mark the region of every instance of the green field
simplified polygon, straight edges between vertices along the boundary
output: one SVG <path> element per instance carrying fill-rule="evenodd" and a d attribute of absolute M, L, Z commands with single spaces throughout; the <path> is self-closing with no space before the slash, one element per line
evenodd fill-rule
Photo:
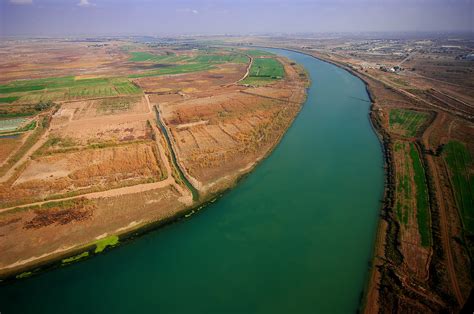
<path fill-rule="evenodd" d="M 135 78 L 155 76 L 165 75 L 186 73 L 209 70 L 213 68 L 215 64 L 230 63 L 246 63 L 249 61 L 246 55 L 239 53 L 223 54 L 203 53 L 194 57 L 182 56 L 177 56 L 172 54 L 166 55 L 156 55 L 146 52 L 131 52 L 132 57 L 128 60 L 135 62 L 152 62 L 156 63 L 169 64 L 170 66 L 158 69 L 130 75 L 127 77 L 131 78 Z"/>
<path fill-rule="evenodd" d="M 11 103 L 19 99 L 21 97 L 16 96 L 12 96 L 10 97 L 0 97 L 0 103 Z"/>
<path fill-rule="evenodd" d="M 428 248 L 431 244 L 431 223 L 428 193 L 424 169 L 420 159 L 419 153 L 414 144 L 404 141 L 395 141 L 394 145 L 395 155 L 395 159 L 400 158 L 404 163 L 400 163 L 401 169 L 397 168 L 396 200 L 395 207 L 395 212 L 400 223 L 408 229 L 412 225 L 409 218 L 413 216 L 414 207 L 412 202 L 414 201 L 416 205 L 416 224 L 420 235 L 421 245 Z M 414 185 L 412 183 L 413 179 Z"/>
<path fill-rule="evenodd" d="M 248 77 L 242 81 L 243 84 L 256 85 L 264 85 L 273 81 L 277 79 L 281 79 L 284 75 L 284 68 L 282 64 L 278 60 L 271 58 L 254 58 Z"/>
<path fill-rule="evenodd" d="M 128 60 L 134 62 L 150 62 L 167 64 L 184 63 L 188 64 L 195 63 L 244 63 L 248 62 L 248 58 L 244 55 L 239 53 L 225 54 L 220 54 L 206 53 L 200 54 L 196 57 L 182 56 L 177 56 L 173 54 L 163 55 L 156 55 L 146 52 L 131 52 L 132 57 Z"/>
<path fill-rule="evenodd" d="M 422 164 L 417 150 L 414 144 L 410 142 L 410 155 L 412 162 L 416 192 L 417 215 L 418 229 L 420 234 L 422 246 L 428 247 L 431 243 L 431 234 L 430 227 L 431 223 L 428 199 L 428 194 L 426 182 L 425 177 L 425 172 Z"/>
<path fill-rule="evenodd" d="M 189 62 L 204 63 L 248 63 L 250 59 L 246 56 L 242 54 L 229 54 L 225 55 L 211 54 L 202 54 L 190 60 Z"/>
<path fill-rule="evenodd" d="M 22 103 L 31 103 L 48 100 L 56 101 L 57 100 L 69 100 L 85 98 L 114 96 L 121 95 L 127 95 L 140 93 L 141 89 L 125 78 L 103 78 L 77 79 L 71 75 L 67 77 L 63 77 L 39 79 L 15 81 L 5 85 L 0 85 L 0 93 L 10 93 L 9 97 L 4 97 L 0 99 L 6 99 L 12 102 L 18 100 Z"/>
<path fill-rule="evenodd" d="M 174 63 L 186 61 L 192 58 L 185 56 L 177 56 L 174 54 L 160 55 L 156 55 L 146 52 L 131 52 L 130 54 L 132 55 L 129 61 L 134 62 L 145 62 L 166 63 Z"/>
<path fill-rule="evenodd" d="M 211 64 L 207 63 L 195 64 L 189 63 L 191 64 L 179 64 L 175 66 L 160 69 L 141 73 L 134 74 L 127 76 L 130 78 L 135 78 L 155 76 L 186 73 L 208 70 L 214 68 Z"/>
<path fill-rule="evenodd" d="M 397 176 L 398 180 L 396 186 L 396 195 L 401 196 L 406 200 L 410 199 L 412 191 L 410 181 L 408 174 L 410 170 L 410 165 L 406 163 L 404 171 L 398 171 Z M 403 202 L 401 197 L 397 197 L 395 207 L 397 216 L 400 223 L 402 223 L 406 226 L 408 223 L 409 215 L 411 211 L 411 206 L 408 206 Z M 405 159 L 407 158 L 406 154 L 405 146 L 404 142 L 396 141 L 394 145 L 394 148 L 397 153 L 401 153 L 405 154 Z"/>
<path fill-rule="evenodd" d="M 429 113 L 420 112 L 411 110 L 401 109 L 391 109 L 389 115 L 389 123 L 391 131 L 401 131 L 402 134 L 411 137 L 415 136 L 419 131 L 422 125 L 426 122 L 429 117 Z"/>
<path fill-rule="evenodd" d="M 274 56 L 274 54 L 272 53 L 260 50 L 246 50 L 245 53 L 249 55 L 254 57 L 269 56 Z"/>
<path fill-rule="evenodd" d="M 474 176 L 472 171 L 473 161 L 472 156 L 464 144 L 458 141 L 450 141 L 444 148 L 444 157 L 450 170 L 451 175 L 451 179 L 454 189 L 456 201 L 458 205 L 465 230 L 471 235 L 474 234 Z"/>

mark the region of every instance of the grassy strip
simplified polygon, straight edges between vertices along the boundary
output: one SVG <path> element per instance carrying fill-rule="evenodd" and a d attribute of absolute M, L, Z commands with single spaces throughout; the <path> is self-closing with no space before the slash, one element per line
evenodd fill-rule
<path fill-rule="evenodd" d="M 474 234 L 474 176 L 472 173 L 473 160 L 466 146 L 462 143 L 458 141 L 451 141 L 444 147 L 445 155 L 445 159 L 449 167 L 454 189 L 456 201 L 458 205 L 465 230 L 470 234 Z"/>
<path fill-rule="evenodd" d="M 410 181 L 408 174 L 410 171 L 410 167 L 407 162 L 405 165 L 405 171 L 399 170 L 398 171 L 400 175 L 396 186 L 396 195 L 397 195 L 395 208 L 396 212 L 399 222 L 404 224 L 405 226 L 408 224 L 408 220 L 410 212 L 410 208 L 400 200 L 403 194 L 405 200 L 411 199 L 412 191 Z M 405 160 L 409 160 L 405 148 L 406 144 L 401 142 L 397 141 L 394 146 L 395 152 L 399 154 L 405 154 Z"/>
<path fill-rule="evenodd" d="M 66 264 L 70 263 L 75 262 L 81 259 L 89 256 L 89 252 L 85 251 L 87 252 L 83 252 L 83 253 L 72 257 L 66 258 L 62 260 L 62 264 Z"/>
<path fill-rule="evenodd" d="M 431 242 L 430 217 L 429 207 L 428 200 L 428 193 L 425 178 L 425 172 L 414 143 L 410 143 L 410 156 L 411 156 L 414 173 L 414 178 L 416 189 L 417 218 L 418 226 L 418 230 L 420 234 L 422 246 L 426 247 L 430 246 Z"/>

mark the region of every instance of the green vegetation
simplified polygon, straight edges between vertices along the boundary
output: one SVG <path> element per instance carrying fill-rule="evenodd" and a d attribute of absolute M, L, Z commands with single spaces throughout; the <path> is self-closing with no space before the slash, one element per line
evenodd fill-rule
<path fill-rule="evenodd" d="M 410 200 L 412 191 L 410 179 L 409 175 L 410 171 L 410 165 L 406 162 L 402 177 L 402 171 L 399 171 L 398 181 L 396 187 L 396 193 L 398 197 L 396 199 L 396 212 L 399 222 L 404 224 L 406 226 L 408 223 L 409 214 L 411 213 L 411 208 L 406 204 L 406 200 Z M 400 152 L 405 154 L 405 160 L 408 160 L 408 156 L 405 150 L 406 144 L 402 142 L 397 141 L 394 147 L 396 152 Z M 402 201 L 405 200 L 405 202 Z"/>
<path fill-rule="evenodd" d="M 248 58 L 244 55 L 239 53 L 227 54 L 220 54 L 206 53 L 200 54 L 195 57 L 190 57 L 185 55 L 179 56 L 174 55 L 176 54 L 156 55 L 146 52 L 131 52 L 132 57 L 128 60 L 134 62 L 150 62 L 167 64 L 184 63 L 188 64 L 193 63 L 225 63 L 229 62 L 234 63 L 244 63 L 248 62 Z"/>
<path fill-rule="evenodd" d="M 203 63 L 248 63 L 249 61 L 248 57 L 242 54 L 228 54 L 224 55 L 212 54 L 202 54 L 190 60 L 190 62 Z"/>
<path fill-rule="evenodd" d="M 185 55 L 177 56 L 174 54 L 160 55 L 156 55 L 146 52 L 131 52 L 132 57 L 128 60 L 134 62 L 150 62 L 166 64 L 170 65 L 170 66 L 141 73 L 129 75 L 128 78 L 136 78 L 154 76 L 164 75 L 185 73 L 201 71 L 212 69 L 214 64 L 229 63 L 248 63 L 248 57 L 240 53 L 221 54 L 211 53 L 202 53 L 194 57 L 190 57 Z"/>
<path fill-rule="evenodd" d="M 20 132 L 24 132 L 28 131 L 33 130 L 35 129 L 37 124 L 36 121 L 31 121 L 30 123 L 21 128 L 16 131 Z"/>
<path fill-rule="evenodd" d="M 177 55 L 171 53 L 163 55 L 156 55 L 146 52 L 131 52 L 132 57 L 128 61 L 135 62 L 144 62 L 167 63 L 173 63 L 182 62 L 191 59 L 190 57 L 186 56 L 175 56 Z"/>
<path fill-rule="evenodd" d="M 77 261 L 81 259 L 89 256 L 89 252 L 83 252 L 83 253 L 72 257 L 63 259 L 62 262 L 64 264 L 72 263 L 73 262 Z"/>
<path fill-rule="evenodd" d="M 450 170 L 452 182 L 455 194 L 456 201 L 458 205 L 465 230 L 470 234 L 474 234 L 474 176 L 472 170 L 473 160 L 469 151 L 465 145 L 458 141 L 450 141 L 444 148 L 445 154 L 444 156 Z"/>
<path fill-rule="evenodd" d="M 284 75 L 284 68 L 282 64 L 278 60 L 271 58 L 255 58 L 250 69 L 249 75 L 246 79 L 242 81 L 243 84 L 256 85 L 264 85 L 272 82 L 277 79 L 281 79 Z"/>
<path fill-rule="evenodd" d="M 246 53 L 247 54 L 254 57 L 269 56 L 274 56 L 274 54 L 272 53 L 260 50 L 247 50 Z"/>
<path fill-rule="evenodd" d="M 428 113 L 420 112 L 411 110 L 401 109 L 391 109 L 389 115 L 389 123 L 391 130 L 402 130 L 404 135 L 411 137 L 415 136 L 419 131 L 422 125 L 425 123 L 429 116 Z"/>
<path fill-rule="evenodd" d="M 21 97 L 15 96 L 11 96 L 9 97 L 0 97 L 0 103 L 11 103 L 19 99 Z"/>
<path fill-rule="evenodd" d="M 253 60 L 249 75 L 252 77 L 260 77 L 281 78 L 284 76 L 284 69 L 282 64 L 278 60 L 271 58 L 257 58 Z"/>
<path fill-rule="evenodd" d="M 398 154 L 394 155 L 404 161 L 400 163 L 401 169 L 397 169 L 396 197 L 395 210 L 398 221 L 406 227 L 410 227 L 412 224 L 409 220 L 413 215 L 413 202 L 416 202 L 416 222 L 420 236 L 422 246 L 427 247 L 431 246 L 431 221 L 427 186 L 425 178 L 425 172 L 418 152 L 415 144 L 403 141 L 396 141 L 394 145 L 394 150 Z M 414 180 L 414 186 L 412 183 Z"/>
<path fill-rule="evenodd" d="M 126 78 L 103 78 L 77 79 L 72 76 L 64 77 L 15 81 L 5 85 L 0 85 L 0 94 L 13 94 L 2 98 L 12 101 L 18 100 L 23 103 L 31 102 L 48 101 L 63 99 L 76 99 L 98 97 L 115 96 L 121 94 L 127 95 L 140 93 L 141 91 L 139 87 L 135 85 Z"/>
<path fill-rule="evenodd" d="M 425 172 L 422 164 L 417 150 L 414 143 L 410 143 L 410 155 L 412 162 L 414 174 L 414 178 L 416 190 L 416 200 L 418 229 L 420 234 L 422 246 L 429 247 L 431 243 L 430 220 L 430 216 L 428 200 L 428 193 L 425 178 Z"/>
<path fill-rule="evenodd" d="M 127 77 L 132 78 L 136 78 L 154 76 L 174 74 L 177 74 L 193 72 L 208 70 L 214 68 L 211 64 L 204 63 L 198 64 L 188 63 L 190 64 L 179 64 L 174 66 L 146 72 L 130 75 Z"/>
<path fill-rule="evenodd" d="M 110 246 L 114 246 L 118 244 L 119 242 L 119 237 L 115 235 L 113 235 L 99 240 L 94 243 L 96 246 L 95 252 L 96 254 L 102 252 L 106 247 Z"/>
<path fill-rule="evenodd" d="M 131 94 L 129 95 L 136 94 L 137 94 L 141 92 L 141 90 L 138 86 L 127 80 L 125 81 L 120 81 L 114 82 L 115 90 L 120 94 L 125 94 L 123 95 Z"/>

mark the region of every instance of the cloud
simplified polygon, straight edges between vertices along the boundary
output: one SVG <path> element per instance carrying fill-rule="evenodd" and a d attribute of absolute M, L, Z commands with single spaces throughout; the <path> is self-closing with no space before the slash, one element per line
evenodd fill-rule
<path fill-rule="evenodd" d="M 199 11 L 195 9 L 185 8 L 187 9 L 176 9 L 177 12 L 182 12 L 196 14 L 196 15 L 199 14 Z"/>
<path fill-rule="evenodd" d="M 33 4 L 33 0 L 11 0 L 9 1 L 11 4 L 20 5 L 26 5 Z"/>
<path fill-rule="evenodd" d="M 90 4 L 89 0 L 80 0 L 80 2 L 76 5 L 83 7 L 88 7 L 96 5 L 91 3 Z"/>

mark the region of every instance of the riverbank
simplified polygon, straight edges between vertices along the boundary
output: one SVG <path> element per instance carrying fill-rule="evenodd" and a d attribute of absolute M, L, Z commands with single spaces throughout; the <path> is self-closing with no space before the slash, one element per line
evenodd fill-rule
<path fill-rule="evenodd" d="M 263 160 L 268 157 L 281 140 L 288 129 L 295 119 L 305 101 L 305 97 L 299 99 L 298 104 L 290 104 L 298 110 L 292 111 L 292 115 L 285 126 L 283 130 L 276 139 L 267 145 L 263 155 L 244 168 L 236 170 L 234 174 L 227 177 L 217 185 L 215 185 L 213 191 L 208 191 L 200 190 L 199 199 L 194 191 L 186 184 L 186 180 L 192 181 L 192 179 L 184 167 L 183 162 L 175 152 L 177 148 L 174 138 L 169 139 L 167 129 L 163 130 L 164 135 L 168 141 L 170 153 L 167 159 L 171 162 L 175 162 L 174 166 L 178 171 L 178 175 L 193 195 L 194 201 L 192 206 L 187 206 L 181 203 L 172 208 L 162 217 L 158 219 L 149 216 L 145 219 L 138 219 L 127 226 L 121 226 L 114 231 L 100 235 L 101 238 L 85 244 L 77 245 L 73 244 L 60 246 L 60 249 L 53 250 L 48 254 L 35 256 L 29 259 L 24 259 L 1 271 L 1 280 L 6 283 L 18 279 L 23 279 L 42 272 L 48 270 L 67 265 L 84 260 L 108 250 L 109 248 L 126 243 L 137 236 L 187 217 L 200 210 L 209 204 L 212 203 L 224 193 L 236 186 L 239 181 L 252 171 Z M 98 242 L 105 238 L 113 237 L 118 237 L 118 242 L 108 245 L 97 253 L 97 246 L 103 244 Z M 300 77 L 297 79 L 302 81 L 299 88 L 306 88 L 308 84 L 307 77 Z M 172 177 L 172 171 L 168 169 L 168 176 Z M 158 114 L 157 116 L 158 122 L 163 123 Z M 14 222 L 15 219 L 8 220 Z"/>
<path fill-rule="evenodd" d="M 381 277 L 380 267 L 385 259 L 385 241 L 388 230 L 395 227 L 390 225 L 390 220 L 386 218 L 388 213 L 393 210 L 394 201 L 395 174 L 391 146 L 391 137 L 387 130 L 384 128 L 376 111 L 378 110 L 375 105 L 375 98 L 368 79 L 364 75 L 353 69 L 349 65 L 326 58 L 321 54 L 315 55 L 303 50 L 295 49 L 285 47 L 257 46 L 263 48 L 279 49 L 301 53 L 334 65 L 346 71 L 360 79 L 364 83 L 371 103 L 368 117 L 372 128 L 379 139 L 383 154 L 384 164 L 384 191 L 380 209 L 380 218 L 377 226 L 375 239 L 371 261 L 369 275 L 364 286 L 363 294 L 360 300 L 359 312 L 368 313 L 379 313 L 379 307 L 378 300 L 380 291 L 379 288 Z"/>
<path fill-rule="evenodd" d="M 294 122 L 271 154 L 264 160 L 234 188 L 200 214 L 147 235 L 123 247 L 83 263 L 2 287 L 0 300 L 6 311 L 13 309 L 26 313 L 33 312 L 38 308 L 55 314 L 54 303 L 41 287 L 46 285 L 55 291 L 54 297 L 74 312 L 82 311 L 76 291 L 81 291 L 81 299 L 91 299 L 99 293 L 101 297 L 99 312 L 125 313 L 131 309 L 144 312 L 158 309 L 163 312 L 190 312 L 201 313 L 234 311 L 244 313 L 283 313 L 292 312 L 350 313 L 357 310 L 367 273 L 383 188 L 382 154 L 379 143 L 368 121 L 369 102 L 364 85 L 359 79 L 334 66 L 305 55 L 281 50 L 271 51 L 289 58 L 304 66 L 311 76 L 313 83 L 307 92 L 307 100 Z M 186 302 L 179 301 L 181 295 L 186 295 Z M 28 295 L 28 302 L 22 302 L 23 297 Z"/>

